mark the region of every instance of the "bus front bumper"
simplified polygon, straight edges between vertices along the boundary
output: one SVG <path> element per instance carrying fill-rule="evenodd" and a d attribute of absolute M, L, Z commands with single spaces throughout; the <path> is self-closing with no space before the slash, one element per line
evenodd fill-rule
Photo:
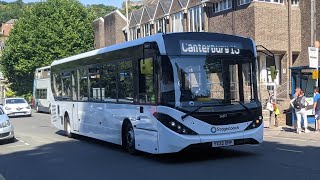
<path fill-rule="evenodd" d="M 212 147 L 214 141 L 215 142 L 233 140 L 233 145 L 250 144 L 258 144 L 263 142 L 263 124 L 257 128 L 239 132 L 225 134 L 207 135 L 184 135 L 178 134 L 170 130 L 163 126 L 161 128 L 158 141 L 159 145 L 159 154 L 164 153 L 171 153 L 178 152 L 189 147 L 198 147 L 205 146 Z"/>

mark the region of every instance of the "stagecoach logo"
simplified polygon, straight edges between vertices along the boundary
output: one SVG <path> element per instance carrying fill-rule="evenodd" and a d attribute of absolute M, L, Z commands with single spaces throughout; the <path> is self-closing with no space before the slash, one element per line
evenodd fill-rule
<path fill-rule="evenodd" d="M 187 41 L 184 40 L 180 41 L 181 50 L 181 54 L 195 54 L 200 55 L 209 53 L 214 54 L 223 54 L 238 55 L 240 54 L 240 50 L 242 47 L 242 45 L 241 44 L 236 42 L 230 43 L 226 42 L 210 41 Z"/>
<path fill-rule="evenodd" d="M 216 133 L 217 129 L 214 127 L 212 127 L 211 130 L 212 133 Z"/>
<path fill-rule="evenodd" d="M 222 132 L 231 131 L 235 131 L 240 129 L 239 126 L 229 126 L 227 127 L 213 127 L 212 126 L 211 131 L 213 134 L 217 132 Z"/>

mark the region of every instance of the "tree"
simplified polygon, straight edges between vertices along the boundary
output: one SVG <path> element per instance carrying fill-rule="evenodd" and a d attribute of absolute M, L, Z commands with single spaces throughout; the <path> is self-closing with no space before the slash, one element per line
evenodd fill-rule
<path fill-rule="evenodd" d="M 47 1 L 34 4 L 25 8 L 20 18 L 16 23 L 6 43 L 6 47 L 0 60 L 2 71 L 10 84 L 10 88 L 17 93 L 18 96 L 32 92 L 34 73 L 35 69 L 43 66 L 50 65 L 52 61 L 88 51 L 93 49 L 93 29 L 91 24 L 94 16 L 82 4 L 75 0 L 49 0 Z"/>
<path fill-rule="evenodd" d="M 93 12 L 95 18 L 103 17 L 109 13 L 116 10 L 117 8 L 113 6 L 106 6 L 102 4 L 97 4 L 93 5 L 87 6 L 88 9 Z"/>

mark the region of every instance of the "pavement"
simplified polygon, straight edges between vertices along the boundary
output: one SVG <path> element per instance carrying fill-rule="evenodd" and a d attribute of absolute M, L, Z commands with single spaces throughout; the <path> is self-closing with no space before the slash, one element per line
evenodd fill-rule
<path fill-rule="evenodd" d="M 295 180 L 320 180 L 319 154 L 320 150 L 320 142 L 318 137 L 320 133 L 296 134 L 283 127 L 279 128 L 265 129 L 264 143 L 256 145 L 249 145 L 237 146 L 215 149 L 200 149 L 192 151 L 184 151 L 179 153 L 159 155 L 152 155 L 144 153 L 134 156 L 127 153 L 120 146 L 80 136 L 75 139 L 68 139 L 64 134 L 53 127 L 50 123 L 50 114 L 34 113 L 33 117 L 11 118 L 15 128 L 17 140 L 13 143 L 0 145 L 0 179 L 13 180 L 62 180 L 69 179 L 86 180 L 90 179 L 97 180 L 103 179 L 110 180 L 134 179 L 159 180 L 192 180 L 196 179 L 207 180 L 251 179 L 268 180 L 288 179 Z"/>
<path fill-rule="evenodd" d="M 318 131 L 315 132 L 312 127 L 312 124 L 310 129 L 310 127 L 309 126 L 310 132 L 308 133 L 304 133 L 303 130 L 301 134 L 297 134 L 295 130 L 290 126 L 285 126 L 269 128 L 265 128 L 264 133 L 264 137 L 284 138 L 289 138 L 304 141 L 319 141 L 320 143 L 320 132 Z"/>

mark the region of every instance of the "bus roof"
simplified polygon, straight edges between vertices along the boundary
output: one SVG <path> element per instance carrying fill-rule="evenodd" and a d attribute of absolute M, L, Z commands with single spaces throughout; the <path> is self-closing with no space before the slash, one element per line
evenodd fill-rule
<path fill-rule="evenodd" d="M 52 67 L 50 66 L 44 66 L 46 67 L 41 67 L 36 69 L 36 71 L 46 69 L 50 69 Z"/>
<path fill-rule="evenodd" d="M 63 59 L 52 61 L 54 62 L 50 65 L 53 66 L 69 62 L 102 54 L 118 50 L 136 46 L 141 45 L 147 42 L 156 42 L 159 48 L 160 54 L 164 55 L 165 53 L 166 55 L 165 39 L 173 39 L 176 37 L 181 38 L 191 37 L 195 36 L 196 37 L 200 37 L 205 40 L 206 36 L 207 35 L 215 39 L 219 39 L 220 41 L 231 40 L 235 39 L 238 40 L 245 41 L 249 42 L 248 41 L 254 45 L 254 41 L 250 38 L 239 36 L 223 34 L 216 33 L 200 32 L 183 32 L 181 33 L 168 33 L 166 34 L 160 33 L 130 41 L 125 42 L 114 45 L 109 46 L 99 49 L 80 54 L 72 56 Z"/>

